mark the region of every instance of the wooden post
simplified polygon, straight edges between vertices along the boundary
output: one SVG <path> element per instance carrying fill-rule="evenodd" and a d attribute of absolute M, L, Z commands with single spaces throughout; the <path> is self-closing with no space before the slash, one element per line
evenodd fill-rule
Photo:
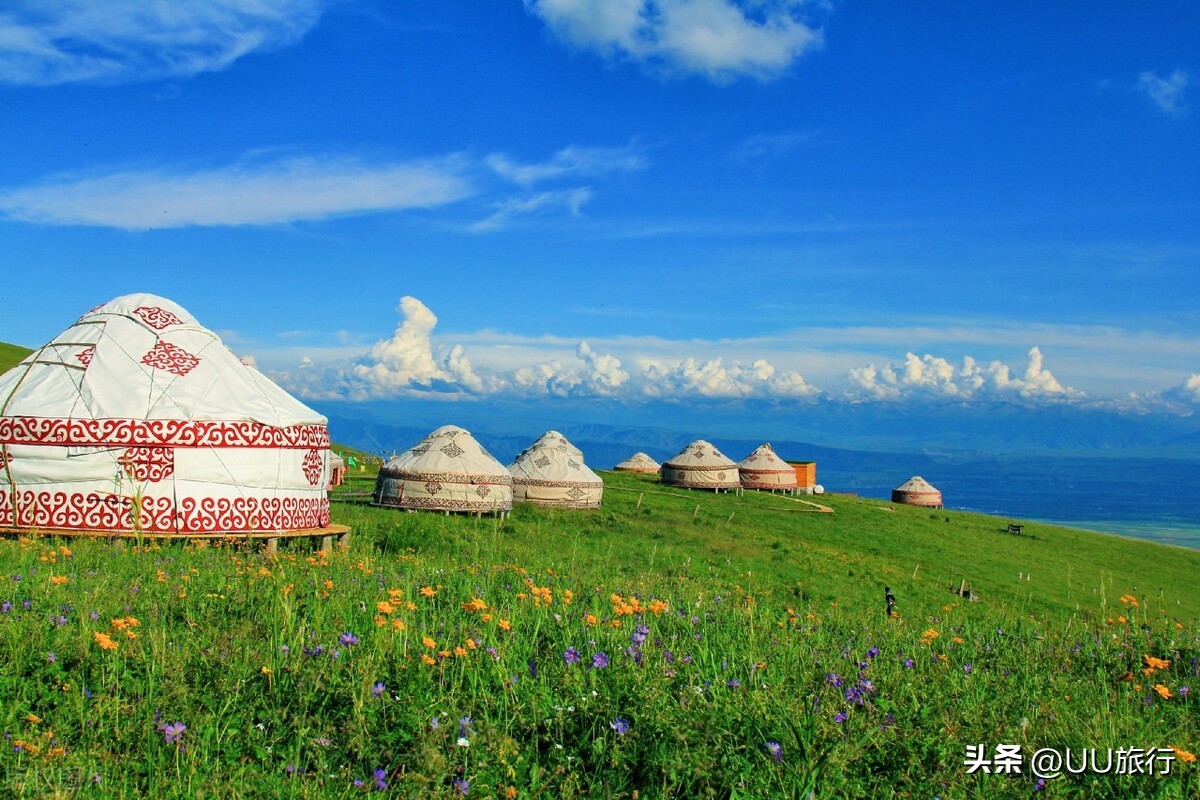
<path fill-rule="evenodd" d="M 639 493 L 639 495 L 636 506 L 635 505 L 635 510 L 640 509 L 643 499 L 645 493 Z"/>
<path fill-rule="evenodd" d="M 265 552 L 270 556 L 278 553 L 279 537 L 269 537 L 266 541 Z"/>
<path fill-rule="evenodd" d="M 698 514 L 700 508 L 700 504 L 697 504 L 694 511 L 692 519 L 695 520 Z"/>
<path fill-rule="evenodd" d="M 736 512 L 731 512 L 727 520 L 727 525 L 731 523 L 734 517 L 735 513 Z"/>

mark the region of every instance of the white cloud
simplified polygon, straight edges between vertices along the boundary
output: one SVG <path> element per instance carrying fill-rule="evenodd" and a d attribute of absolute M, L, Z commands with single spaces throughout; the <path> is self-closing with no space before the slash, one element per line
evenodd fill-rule
<path fill-rule="evenodd" d="M 406 296 L 401 299 L 398 309 L 402 319 L 391 338 L 377 342 L 371 349 L 364 361 L 352 368 L 353 384 L 349 389 L 351 395 L 356 398 L 397 395 L 420 389 L 457 393 L 486 391 L 486 384 L 473 370 L 463 348 L 456 345 L 437 355 L 431 339 L 438 318 L 417 298 Z"/>
<path fill-rule="evenodd" d="M 1014 377 L 1011 367 L 997 360 L 983 366 L 967 355 L 958 367 L 945 359 L 929 355 L 919 356 L 907 352 L 903 365 L 888 363 L 880 368 L 873 364 L 850 370 L 851 397 L 857 399 L 892 400 L 922 398 L 970 399 L 981 396 L 1018 397 L 1029 399 L 1081 399 L 1085 395 L 1076 389 L 1063 386 L 1044 366 L 1043 356 L 1038 346 L 1029 350 L 1026 368 L 1020 377 Z"/>
<path fill-rule="evenodd" d="M 594 148 L 571 146 L 558 150 L 550 160 L 539 163 L 519 163 L 504 154 L 494 154 L 485 159 L 487 165 L 499 175 L 515 183 L 525 186 L 557 178 L 580 176 L 595 176 L 611 172 L 629 172 L 643 170 L 647 165 L 647 161 L 641 154 L 630 148 Z"/>
<path fill-rule="evenodd" d="M 1144 93 L 1164 112 L 1171 115 L 1181 114 L 1185 110 L 1184 99 L 1184 93 L 1189 84 L 1189 76 L 1182 70 L 1176 69 L 1168 78 L 1160 78 L 1155 71 L 1143 71 L 1139 76 L 1137 88 Z"/>
<path fill-rule="evenodd" d="M 815 395 L 818 391 L 806 383 L 800 374 L 793 372 L 777 373 L 776 368 L 764 359 L 757 359 L 747 366 L 735 361 L 727 366 L 720 357 L 702 362 L 690 357 L 675 363 L 650 361 L 642 362 L 642 394 L 653 397 L 698 396 L 710 398 L 801 397 Z"/>
<path fill-rule="evenodd" d="M 506 388 L 523 394 L 563 396 L 585 395 L 590 396 L 615 396 L 629 383 L 630 374 L 622 368 L 622 361 L 611 355 L 595 353 L 586 341 L 581 341 L 576 348 L 574 359 L 568 362 L 557 360 L 539 363 L 515 369 L 503 384 Z"/>
<path fill-rule="evenodd" d="M 122 82 L 191 76 L 201 72 L 221 70 L 248 53 L 275 49 L 297 43 L 319 20 L 325 0 L 95 0 L 8 0 L 0 11 L 0 84 L 48 85 L 84 81 Z"/>
<path fill-rule="evenodd" d="M 583 49 L 595 51 L 607 57 L 630 59 L 662 72 L 700 74 L 717 83 L 744 75 L 764 80 L 779 76 L 805 51 L 821 44 L 821 33 L 801 21 L 799 13 L 806 4 L 792 0 L 525 0 L 526 9 L 541 18 L 560 39 Z"/>
<path fill-rule="evenodd" d="M 294 158 L 265 163 L 246 163 L 202 172 L 165 171 L 120 172 L 97 177 L 54 176 L 30 187 L 0 190 L 0 215 L 14 220 L 44 224 L 99 226 L 132 229 L 282 224 L 302 220 L 320 220 L 336 216 L 439 206 L 452 203 L 476 191 L 464 174 L 465 166 L 458 158 L 450 158 L 371 165 L 354 158 Z"/>
<path fill-rule="evenodd" d="M 511 198 L 494 203 L 495 211 L 487 217 L 469 226 L 470 230 L 478 232 L 494 231 L 507 227 L 517 219 L 523 217 L 546 215 L 565 208 L 572 216 L 579 217 L 582 207 L 592 196 L 592 190 L 586 187 L 566 190 L 542 192 L 528 197 Z"/>

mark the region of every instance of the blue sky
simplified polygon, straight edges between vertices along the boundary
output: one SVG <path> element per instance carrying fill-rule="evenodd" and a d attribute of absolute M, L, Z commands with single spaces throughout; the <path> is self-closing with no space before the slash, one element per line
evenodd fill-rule
<path fill-rule="evenodd" d="M 795 2 L 791 0 L 413 0 L 177 0 L 152 3 L 18 0 L 0 11 L 0 241 L 9 269 L 1 291 L 0 340 L 37 347 L 99 302 L 140 290 L 169 296 L 294 391 L 310 399 L 497 396 L 734 397 L 891 403 L 944 399 L 1127 405 L 1200 405 L 1200 60 L 1200 5 L 1123 3 Z"/>

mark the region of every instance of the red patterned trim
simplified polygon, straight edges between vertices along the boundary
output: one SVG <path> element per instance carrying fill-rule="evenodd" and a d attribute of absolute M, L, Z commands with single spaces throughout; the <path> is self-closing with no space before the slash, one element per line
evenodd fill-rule
<path fill-rule="evenodd" d="M 201 359 L 180 347 L 169 342 L 159 340 L 155 346 L 142 357 L 141 363 L 151 367 L 168 371 L 181 377 L 185 376 L 200 363 Z"/>
<path fill-rule="evenodd" d="M 177 506 L 170 497 L 145 496 L 141 500 L 138 516 L 139 529 L 148 533 L 228 533 L 299 530 L 327 527 L 329 523 L 329 500 L 323 496 L 312 498 L 283 497 L 207 498 L 182 498 Z M 43 529 L 96 530 L 131 533 L 135 528 L 132 499 L 109 494 L 30 491 L 19 493 L 15 520 L 10 494 L 0 490 L 0 525 Z"/>
<path fill-rule="evenodd" d="M 328 448 L 330 443 L 328 429 L 326 425 L 297 425 L 281 428 L 250 421 L 135 420 L 127 419 L 105 419 L 101 420 L 25 417 L 0 417 L 0 444 L 79 446 L 131 446 L 135 445 L 189 447 L 260 447 L 297 449 Z"/>
<path fill-rule="evenodd" d="M 94 345 L 79 352 L 75 356 L 85 367 L 89 366 L 95 352 L 95 347 Z"/>
<path fill-rule="evenodd" d="M 573 488 L 586 489 L 603 488 L 603 480 L 585 481 L 557 480 L 537 479 L 518 477 L 514 477 L 513 482 L 513 486 L 529 486 L 553 488 Z"/>
<path fill-rule="evenodd" d="M 158 482 L 174 474 L 174 448 L 168 447 L 129 447 L 118 460 L 127 474 L 137 481 L 150 482 Z"/>
<path fill-rule="evenodd" d="M 761 489 L 772 490 L 797 488 L 796 482 L 788 483 L 768 483 L 752 481 L 743 481 L 743 487 L 749 489 Z"/>
<path fill-rule="evenodd" d="M 739 468 L 733 463 L 726 465 L 705 465 L 701 466 L 683 465 L 667 462 L 662 467 L 678 471 L 705 472 L 710 472 L 735 471 Z"/>
<path fill-rule="evenodd" d="M 184 321 L 168 310 L 158 307 L 143 306 L 132 311 L 147 325 L 156 330 L 161 331 L 172 325 L 180 325 Z"/>
<path fill-rule="evenodd" d="M 532 499 L 525 497 L 518 497 L 514 496 L 514 502 L 526 503 L 532 505 L 546 507 L 553 507 L 575 509 L 594 509 L 602 507 L 601 502 L 572 501 L 537 499 Z"/>
<path fill-rule="evenodd" d="M 324 460 L 322 456 L 322 451 L 315 449 L 310 449 L 306 455 L 302 463 L 302 468 L 306 478 L 312 487 L 319 484 L 321 475 L 324 465 Z"/>

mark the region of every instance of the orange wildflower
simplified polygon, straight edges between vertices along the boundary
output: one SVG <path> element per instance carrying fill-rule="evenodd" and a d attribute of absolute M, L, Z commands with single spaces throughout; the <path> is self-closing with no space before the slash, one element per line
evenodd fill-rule
<path fill-rule="evenodd" d="M 391 615 L 396 609 L 389 601 L 379 601 L 376 606 L 378 613 L 385 615 Z"/>
<path fill-rule="evenodd" d="M 430 656 L 426 653 L 422 653 L 420 657 L 421 661 L 427 665 L 431 666 L 436 664 L 436 660 Z"/>
<path fill-rule="evenodd" d="M 437 644 L 436 640 L 426 635 L 422 637 L 422 643 L 425 648 L 430 649 L 436 648 Z"/>
<path fill-rule="evenodd" d="M 29 722 L 33 724 L 37 724 L 43 721 L 42 719 L 31 713 L 24 718 Z"/>
<path fill-rule="evenodd" d="M 115 650 L 119 647 L 116 641 L 115 641 L 105 633 L 97 632 L 93 634 L 93 639 L 98 646 L 103 650 Z"/>
<path fill-rule="evenodd" d="M 487 604 L 481 598 L 475 597 L 462 605 L 463 610 L 468 612 L 483 611 L 487 610 L 488 608 Z"/>
<path fill-rule="evenodd" d="M 1197 757 L 1192 753 L 1181 749 L 1172 745 L 1171 748 L 1179 760 L 1186 763 L 1194 763 L 1197 761 Z"/>
<path fill-rule="evenodd" d="M 512 627 L 511 623 L 509 620 L 501 618 L 497 624 L 500 629 L 506 631 L 511 631 Z"/>
<path fill-rule="evenodd" d="M 425 597 L 429 598 L 433 598 L 437 594 L 437 590 L 430 586 L 425 586 L 420 589 L 420 594 Z"/>
<path fill-rule="evenodd" d="M 1170 667 L 1170 661 L 1168 660 L 1161 659 L 1148 655 L 1143 655 L 1143 659 L 1148 669 L 1152 671 L 1166 669 Z"/>
<path fill-rule="evenodd" d="M 931 644 L 940 634 L 934 629 L 930 628 L 923 633 L 921 639 L 921 643 L 927 645 Z"/>
<path fill-rule="evenodd" d="M 489 613 L 481 614 L 481 620 L 486 623 L 492 621 L 493 615 Z"/>
<path fill-rule="evenodd" d="M 406 630 L 406 625 L 403 620 L 397 619 L 392 619 L 392 625 L 396 630 L 401 631 Z"/>
<path fill-rule="evenodd" d="M 1163 684 L 1157 684 L 1153 686 L 1154 691 L 1158 693 L 1163 699 L 1168 699 L 1172 696 L 1168 687 Z"/>
<path fill-rule="evenodd" d="M 453 654 L 457 657 L 464 657 L 468 654 L 466 649 L 461 646 L 456 646 L 453 651 Z"/>
<path fill-rule="evenodd" d="M 584 616 L 585 623 L 590 626 L 594 626 L 598 624 L 599 620 L 595 615 L 589 613 Z"/>
<path fill-rule="evenodd" d="M 56 575 L 51 578 L 51 583 L 55 585 L 61 585 L 67 583 L 69 579 L 65 576 L 60 575 Z"/>
<path fill-rule="evenodd" d="M 393 588 L 387 590 L 387 593 L 391 599 L 398 600 L 402 598 L 404 593 L 402 589 Z"/>
<path fill-rule="evenodd" d="M 650 611 L 657 616 L 665 612 L 669 609 L 669 605 L 665 602 L 659 599 L 656 599 L 650 603 L 649 608 Z"/>

